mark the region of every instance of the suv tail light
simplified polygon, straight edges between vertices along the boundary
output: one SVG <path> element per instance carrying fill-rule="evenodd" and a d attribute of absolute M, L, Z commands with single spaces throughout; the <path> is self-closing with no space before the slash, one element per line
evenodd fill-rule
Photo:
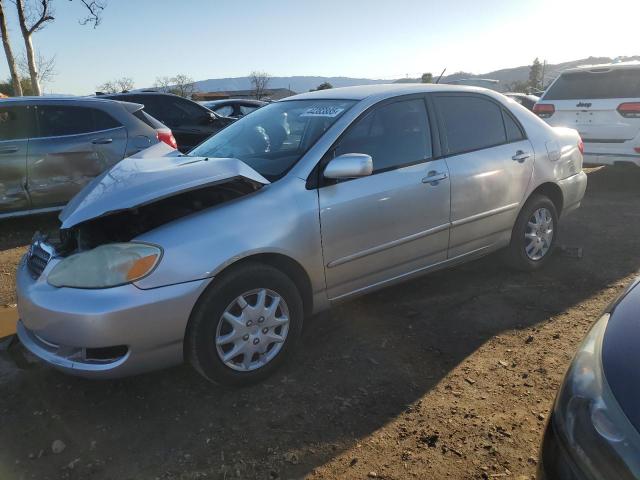
<path fill-rule="evenodd" d="M 623 117 L 628 118 L 640 118 L 640 102 L 630 102 L 626 103 L 623 103 L 618 106 L 617 110 Z"/>
<path fill-rule="evenodd" d="M 157 139 L 165 143 L 171 147 L 177 150 L 177 142 L 170 129 L 157 129 Z"/>
<path fill-rule="evenodd" d="M 542 118 L 548 118 L 552 116 L 555 111 L 555 108 L 553 104 L 546 104 L 536 103 L 533 108 L 533 112 Z"/>
<path fill-rule="evenodd" d="M 578 148 L 581 154 L 584 154 L 584 143 L 582 139 L 580 138 L 578 142 Z"/>

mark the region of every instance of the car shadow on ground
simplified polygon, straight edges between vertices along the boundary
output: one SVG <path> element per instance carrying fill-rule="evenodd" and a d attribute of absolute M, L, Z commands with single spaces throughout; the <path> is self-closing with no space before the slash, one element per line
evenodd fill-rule
<path fill-rule="evenodd" d="M 0 363 L 0 477 L 10 479 L 25 476 L 57 478 L 61 471 L 69 478 L 235 478 L 301 478 L 402 414 L 438 384 L 447 373 L 492 338 L 505 331 L 522 330 L 539 325 L 640 269 L 640 259 L 635 252 L 640 230 L 640 175 L 603 170 L 591 173 L 587 197 L 581 209 L 566 220 L 561 244 L 583 248 L 582 260 L 558 253 L 549 267 L 537 273 L 517 273 L 504 268 L 497 254 L 457 268 L 440 272 L 348 302 L 307 322 L 300 348 L 288 364 L 267 382 L 243 389 L 224 388 L 207 383 L 186 366 L 117 381 L 89 381 L 66 376 L 38 364 L 20 372 Z M 67 447 L 60 455 L 51 454 L 51 442 L 61 438 Z"/>

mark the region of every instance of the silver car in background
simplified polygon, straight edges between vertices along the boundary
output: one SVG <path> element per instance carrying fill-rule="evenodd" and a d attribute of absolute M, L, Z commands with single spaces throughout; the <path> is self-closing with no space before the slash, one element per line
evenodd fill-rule
<path fill-rule="evenodd" d="M 505 248 L 510 263 L 519 269 L 536 270 L 549 261 L 558 237 L 559 219 L 580 205 L 588 181 L 582 169 L 582 144 L 576 130 L 551 127 L 523 107 L 501 95 L 481 88 L 442 85 L 377 85 L 310 92 L 269 104 L 218 133 L 185 156 L 160 144 L 121 162 L 82 191 L 62 212 L 60 239 L 36 238 L 20 265 L 17 277 L 20 340 L 34 354 L 62 371 L 87 377 L 121 377 L 188 361 L 209 380 L 230 384 L 245 384 L 264 378 L 282 363 L 300 336 L 303 318 L 343 300 Z"/>
<path fill-rule="evenodd" d="M 59 210 L 91 180 L 125 157 L 132 155 L 161 141 L 170 143 L 173 138 L 170 130 L 142 110 L 143 105 L 137 104 L 87 98 L 65 97 L 20 97 L 11 99 L 0 100 L 0 218 Z"/>

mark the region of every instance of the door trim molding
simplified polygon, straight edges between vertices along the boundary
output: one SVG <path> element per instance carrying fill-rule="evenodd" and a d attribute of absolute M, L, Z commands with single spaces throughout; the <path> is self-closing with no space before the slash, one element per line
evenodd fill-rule
<path fill-rule="evenodd" d="M 328 263 L 326 268 L 331 268 L 380 252 L 418 239 L 441 232 L 450 228 L 451 224 L 447 223 L 394 240 L 356 253 L 339 258 Z"/>
<path fill-rule="evenodd" d="M 456 227 L 479 220 L 486 218 L 490 216 L 502 213 L 516 209 L 520 205 L 519 201 L 511 204 L 507 205 L 483 212 L 467 217 L 457 220 L 456 220 L 451 223 L 452 227 Z"/>
<path fill-rule="evenodd" d="M 352 296 L 364 294 L 372 290 L 384 287 L 389 284 L 395 283 L 418 274 L 425 274 L 431 271 L 441 269 L 446 267 L 463 261 L 463 260 L 481 256 L 488 254 L 496 248 L 495 244 L 491 244 L 460 255 L 455 257 L 422 267 L 413 270 L 375 283 L 338 296 L 329 298 L 329 302 L 341 301 Z"/>

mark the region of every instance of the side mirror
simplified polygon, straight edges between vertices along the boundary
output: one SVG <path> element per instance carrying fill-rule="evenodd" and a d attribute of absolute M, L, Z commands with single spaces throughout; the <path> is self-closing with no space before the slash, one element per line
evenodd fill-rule
<path fill-rule="evenodd" d="M 331 160 L 324 169 L 324 178 L 337 179 L 358 178 L 371 175 L 373 171 L 373 161 L 371 156 L 365 154 L 351 153 L 347 153 L 339 156 Z"/>

